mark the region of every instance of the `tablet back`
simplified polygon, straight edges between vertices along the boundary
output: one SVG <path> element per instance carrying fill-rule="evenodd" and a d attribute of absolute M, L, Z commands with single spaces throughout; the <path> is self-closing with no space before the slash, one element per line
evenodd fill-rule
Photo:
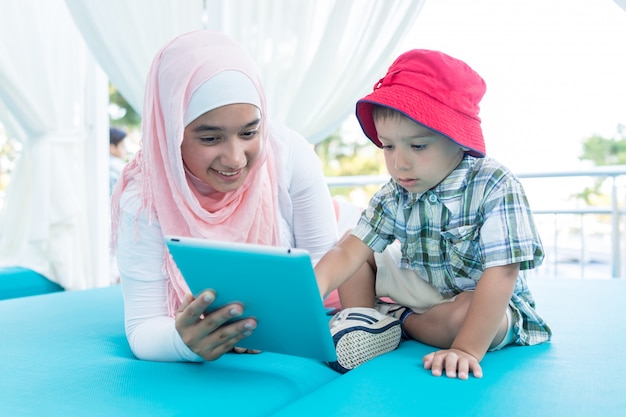
<path fill-rule="evenodd" d="M 193 294 L 197 295 L 208 288 L 216 291 L 216 299 L 210 308 L 215 309 L 231 302 L 241 302 L 244 307 L 244 317 L 256 317 L 258 325 L 252 334 L 236 344 L 241 347 L 305 357 L 326 361 L 336 361 L 335 347 L 330 334 L 327 316 L 321 299 L 309 254 L 303 250 L 175 236 L 167 236 L 165 240 L 171 254 Z"/>

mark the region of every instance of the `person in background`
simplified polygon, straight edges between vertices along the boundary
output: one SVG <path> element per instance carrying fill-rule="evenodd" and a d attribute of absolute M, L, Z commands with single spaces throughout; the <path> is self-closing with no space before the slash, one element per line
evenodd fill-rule
<path fill-rule="evenodd" d="M 109 168 L 109 175 L 110 195 L 113 191 L 113 188 L 117 182 L 123 169 L 127 162 L 126 157 L 127 157 L 127 153 L 125 145 L 126 132 L 116 127 L 110 127 L 110 145 Z"/>
<path fill-rule="evenodd" d="M 424 356 L 422 365 L 434 374 L 467 379 L 470 372 L 476 377 L 482 377 L 480 362 L 487 351 L 500 349 L 510 344 L 533 345 L 550 340 L 551 330 L 537 311 L 526 277 L 527 271 L 541 264 L 544 257 L 543 249 L 523 187 L 515 176 L 503 165 L 486 156 L 479 112 L 479 103 L 487 89 L 483 79 L 465 63 L 438 51 L 411 50 L 398 57 L 371 93 L 357 102 L 356 115 L 366 136 L 382 150 L 391 179 L 373 196 L 355 228 L 321 259 L 315 268 L 320 290 L 324 295 L 338 286 L 342 309 L 330 322 L 339 360 L 331 366 L 343 373 L 372 358 L 396 348 L 402 337 L 419 341 L 441 349 Z M 381 313 L 397 320 L 383 327 L 369 318 Z"/>
<path fill-rule="evenodd" d="M 244 352 L 236 343 L 253 332 L 257 324 L 253 317 L 226 323 L 245 314 L 243 305 L 233 303 L 208 314 L 204 313 L 217 295 L 209 288 L 199 294 L 191 294 L 165 245 L 164 236 L 172 235 L 269 245 L 303 248 L 309 252 L 314 263 L 337 242 L 337 229 L 332 200 L 317 156 L 308 142 L 299 134 L 269 117 L 260 78 L 252 58 L 241 46 L 225 34 L 202 30 L 181 35 L 169 42 L 156 54 L 147 77 L 143 110 L 142 147 L 125 168 L 112 197 L 112 247 L 116 254 L 124 298 L 126 334 L 133 353 L 140 359 L 159 361 L 193 361 L 216 360 L 229 351 Z"/>

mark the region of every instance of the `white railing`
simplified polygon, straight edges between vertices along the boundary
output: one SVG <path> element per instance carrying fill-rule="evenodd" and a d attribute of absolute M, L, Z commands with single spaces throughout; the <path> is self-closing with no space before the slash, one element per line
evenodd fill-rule
<path fill-rule="evenodd" d="M 517 173 L 528 193 L 530 184 L 533 180 L 541 181 L 535 188 L 557 194 L 562 187 L 551 185 L 551 181 L 558 180 L 572 182 L 567 178 L 610 178 L 610 189 L 607 193 L 608 201 L 604 204 L 580 207 L 571 207 L 572 204 L 581 205 L 581 201 L 571 198 L 566 202 L 548 207 L 533 208 L 546 254 L 546 261 L 533 273 L 548 276 L 565 276 L 585 278 L 618 278 L 626 276 L 623 259 L 626 259 L 626 245 L 622 240 L 621 225 L 626 216 L 626 210 L 620 207 L 620 194 L 626 204 L 626 166 L 606 166 L 590 168 L 585 170 L 533 172 Z M 381 185 L 388 180 L 389 176 L 350 176 L 346 177 L 328 177 L 327 182 L 332 191 L 335 187 L 361 188 L 372 185 Z M 600 228 L 600 231 L 587 231 L 592 227 L 588 225 L 590 217 L 594 222 L 594 229 Z M 585 185 L 579 184 L 577 192 L 582 192 Z M 577 233 L 570 233 L 570 229 L 575 229 Z M 571 218 L 578 218 L 578 222 L 574 222 Z"/>

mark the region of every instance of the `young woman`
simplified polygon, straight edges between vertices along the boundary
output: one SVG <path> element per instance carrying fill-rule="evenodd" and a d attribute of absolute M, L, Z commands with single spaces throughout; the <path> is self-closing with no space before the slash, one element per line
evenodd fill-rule
<path fill-rule="evenodd" d="M 257 322 L 250 318 L 226 325 L 225 321 L 243 314 L 243 307 L 235 302 L 208 315 L 202 314 L 216 297 L 211 288 L 193 298 L 167 250 L 164 241 L 165 234 L 304 248 L 309 251 L 314 263 L 337 241 L 337 231 L 332 202 L 317 156 L 303 137 L 283 125 L 268 119 L 264 94 L 254 62 L 244 49 L 224 34 L 207 31 L 196 31 L 178 37 L 163 47 L 154 58 L 147 80 L 144 103 L 142 148 L 124 170 L 112 197 L 112 246 L 116 254 L 124 296 L 126 332 L 132 351 L 140 359 L 163 361 L 191 361 L 214 360 L 235 348 L 237 342 L 254 330 Z M 211 265 L 206 265 L 207 274 L 211 274 Z"/>

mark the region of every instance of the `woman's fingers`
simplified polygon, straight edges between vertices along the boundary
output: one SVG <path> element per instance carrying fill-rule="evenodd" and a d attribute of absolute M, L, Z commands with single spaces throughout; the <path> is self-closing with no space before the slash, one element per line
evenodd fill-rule
<path fill-rule="evenodd" d="M 223 354 L 233 350 L 237 343 L 250 334 L 256 326 L 256 322 L 253 318 L 244 320 L 220 327 L 205 336 L 199 344 L 197 354 L 208 360 L 214 360 L 222 356 Z"/>
<path fill-rule="evenodd" d="M 256 327 L 256 319 L 248 318 L 225 324 L 228 322 L 239 317 L 243 314 L 243 307 L 236 303 L 230 304 L 212 312 L 206 313 L 207 308 L 215 301 L 215 293 L 208 289 L 195 299 L 190 295 L 185 295 L 176 316 L 176 328 L 185 344 L 195 353 L 207 360 L 214 360 L 233 349 L 237 342 L 250 335 Z"/>

